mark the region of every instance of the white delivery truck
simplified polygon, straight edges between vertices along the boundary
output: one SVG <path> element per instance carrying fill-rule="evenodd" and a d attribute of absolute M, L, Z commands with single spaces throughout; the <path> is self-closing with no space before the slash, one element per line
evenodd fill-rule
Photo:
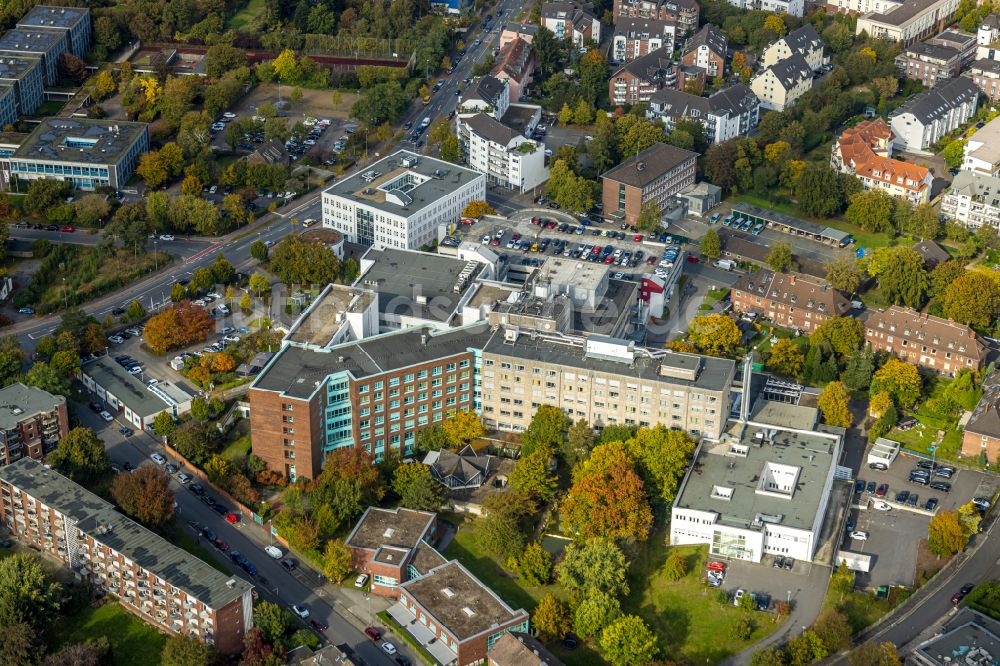
<path fill-rule="evenodd" d="M 733 261 L 725 259 L 721 259 L 716 261 L 713 265 L 718 268 L 729 271 L 733 270 L 736 265 Z"/>
<path fill-rule="evenodd" d="M 425 117 L 421 122 L 421 127 L 426 129 L 430 124 L 431 120 L 430 117 Z"/>

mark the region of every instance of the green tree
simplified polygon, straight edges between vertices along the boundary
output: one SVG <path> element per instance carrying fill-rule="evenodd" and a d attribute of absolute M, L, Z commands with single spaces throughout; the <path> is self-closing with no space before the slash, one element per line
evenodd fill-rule
<path fill-rule="evenodd" d="M 876 189 L 863 191 L 856 194 L 851 198 L 851 202 L 846 211 L 845 218 L 850 222 L 857 225 L 867 231 L 878 233 L 886 232 L 892 230 L 892 219 L 894 207 L 894 198 L 883 190 Z"/>
<path fill-rule="evenodd" d="M 309 242 L 296 235 L 291 235 L 286 237 L 274 248 L 270 258 L 270 268 L 286 285 L 299 284 L 315 284 L 324 285 L 334 281 L 340 272 L 339 260 L 333 251 L 320 243 Z"/>
<path fill-rule="evenodd" d="M 271 290 L 271 286 L 267 277 L 261 273 L 255 273 L 249 277 L 248 289 L 259 297 L 260 297 L 264 294 L 270 294 Z"/>
<path fill-rule="evenodd" d="M 752 655 L 750 661 L 750 666 L 785 666 L 787 665 L 785 652 L 780 648 L 776 647 L 769 647 L 756 650 Z"/>
<path fill-rule="evenodd" d="M 839 377 L 849 390 L 860 390 L 869 386 L 875 367 L 874 352 L 869 348 L 851 353 L 847 360 L 844 370 Z"/>
<path fill-rule="evenodd" d="M 651 199 L 642 205 L 639 216 L 637 217 L 636 226 L 640 229 L 647 231 L 654 231 L 660 228 L 662 216 L 662 210 L 658 202 L 654 199 Z"/>
<path fill-rule="evenodd" d="M 421 510 L 434 511 L 440 508 L 445 498 L 445 493 L 442 485 L 434 479 L 428 466 L 421 464 L 405 464 L 397 467 L 394 473 L 392 485 L 393 490 L 400 496 L 402 505 L 408 508 Z"/>
<path fill-rule="evenodd" d="M 675 582 L 683 578 L 687 573 L 687 565 L 685 555 L 679 550 L 675 548 L 670 550 L 670 552 L 664 565 L 664 576 L 668 581 Z"/>
<path fill-rule="evenodd" d="M 855 292 L 860 284 L 862 275 L 856 259 L 850 252 L 841 252 L 825 265 L 826 279 L 833 288 L 849 294 Z"/>
<path fill-rule="evenodd" d="M 28 624 L 38 632 L 42 632 L 51 620 L 55 611 L 59 608 L 62 597 L 62 586 L 50 577 L 38 556 L 27 553 L 18 553 L 0 560 L 0 626 L 7 627 L 21 623 Z"/>
<path fill-rule="evenodd" d="M 50 393 L 65 396 L 70 394 L 70 388 L 68 378 L 62 375 L 51 365 L 43 361 L 36 361 L 28 371 L 24 377 L 24 383 L 30 386 L 42 389 Z"/>
<path fill-rule="evenodd" d="M 599 643 L 606 658 L 615 666 L 629 666 L 639 664 L 645 664 L 655 659 L 659 651 L 656 636 L 639 617 L 632 615 L 623 615 L 605 628 L 601 633 Z"/>
<path fill-rule="evenodd" d="M 133 300 L 130 304 L 126 312 L 125 317 L 126 320 L 131 323 L 136 323 L 141 321 L 145 318 L 147 313 L 145 309 L 138 300 Z"/>
<path fill-rule="evenodd" d="M 624 443 L 626 450 L 637 463 L 638 470 L 651 494 L 658 497 L 668 504 L 672 502 L 695 449 L 695 440 L 683 430 L 668 429 L 664 424 L 640 429 Z"/>
<path fill-rule="evenodd" d="M 928 278 L 921 255 L 910 247 L 897 247 L 895 248 L 882 248 L 874 252 L 868 263 L 868 272 L 875 276 L 883 297 L 890 302 L 914 308 L 922 307 L 928 286 Z"/>
<path fill-rule="evenodd" d="M 439 151 L 440 159 L 456 164 L 460 164 L 462 160 L 460 145 L 457 136 L 453 134 L 449 134 L 442 142 Z"/>
<path fill-rule="evenodd" d="M 943 150 L 941 155 L 951 169 L 956 169 L 960 167 L 964 158 L 965 140 L 960 138 L 948 143 Z"/>
<path fill-rule="evenodd" d="M 167 637 L 161 656 L 161 666 L 210 666 L 215 660 L 216 656 L 211 647 L 194 637 L 179 635 Z"/>
<path fill-rule="evenodd" d="M 601 590 L 593 590 L 586 593 L 578 605 L 574 614 L 573 629 L 580 637 L 585 639 L 599 635 L 602 630 L 621 615 L 620 601 L 612 594 Z"/>
<path fill-rule="evenodd" d="M 549 461 L 552 456 L 552 449 L 543 447 L 535 450 L 519 459 L 510 475 L 510 482 L 513 488 L 520 492 L 545 502 L 554 498 L 558 487 L 558 482 L 554 473 L 549 470 Z"/>
<path fill-rule="evenodd" d="M 898 406 L 907 409 L 916 404 L 922 394 L 922 380 L 916 367 L 898 359 L 891 358 L 878 370 L 873 375 L 870 390 L 870 395 L 876 395 L 883 392 L 888 394 Z"/>
<path fill-rule="evenodd" d="M 516 492 L 491 493 L 484 499 L 484 514 L 476 522 L 479 539 L 486 551 L 502 561 L 515 557 L 524 550 L 525 538 L 521 523 L 526 517 L 532 514 L 535 508 L 534 502 L 531 498 Z"/>
<path fill-rule="evenodd" d="M 781 338 L 772 346 L 767 362 L 768 368 L 780 375 L 794 378 L 800 376 L 805 359 L 800 347 L 788 338 Z"/>
<path fill-rule="evenodd" d="M 273 644 L 279 642 L 284 635 L 294 623 L 294 619 L 290 612 L 269 601 L 259 601 L 254 608 L 254 625 L 262 631 L 264 639 Z"/>
<path fill-rule="evenodd" d="M 781 272 L 791 267 L 793 262 L 793 257 L 790 244 L 786 242 L 778 242 L 773 245 L 766 258 L 766 262 L 770 268 L 776 271 Z"/>
<path fill-rule="evenodd" d="M 597 592 L 628 594 L 629 587 L 627 580 L 628 563 L 623 552 L 611 538 L 596 538 L 583 543 L 573 543 L 567 546 L 563 554 L 563 559 L 556 567 L 557 579 L 567 588 L 581 594 L 589 594 Z"/>
<path fill-rule="evenodd" d="M 336 539 L 330 539 L 325 543 L 323 554 L 323 571 L 329 580 L 335 582 L 339 582 L 345 578 L 352 570 L 352 550 L 341 541 Z"/>
<path fill-rule="evenodd" d="M 539 638 L 544 641 L 551 641 L 560 639 L 569 633 L 572 625 L 570 611 L 567 605 L 549 592 L 539 601 L 532 618 L 532 622 Z"/>
<path fill-rule="evenodd" d="M 522 554 L 517 559 L 517 572 L 525 583 L 532 586 L 540 586 L 548 583 L 552 576 L 553 567 L 552 556 L 537 541 L 527 544 Z M 569 622 L 567 612 L 567 623 Z"/>
<path fill-rule="evenodd" d="M 566 441 L 562 449 L 562 458 L 570 468 L 574 467 L 578 462 L 585 459 L 590 453 L 594 445 L 594 431 L 586 420 L 579 419 L 568 429 Z"/>
<path fill-rule="evenodd" d="M 186 458 L 197 464 L 204 464 L 211 456 L 215 448 L 214 444 L 210 437 L 209 430 L 201 420 L 196 416 L 194 420 L 188 422 L 176 429 L 171 437 L 171 446 Z M 208 412 L 206 404 L 204 411 Z M 204 404 L 203 398 L 200 402 Z"/>
<path fill-rule="evenodd" d="M 846 316 L 837 316 L 825 320 L 810 336 L 810 344 L 815 345 L 827 344 L 839 356 L 846 356 L 860 349 L 864 343 L 864 327 L 861 321 L 855 318 Z"/>
<path fill-rule="evenodd" d="M 586 101 L 585 99 L 581 98 L 578 103 L 573 112 L 573 122 L 578 125 L 586 125 L 593 121 L 594 114 L 594 110 L 591 104 Z"/>
<path fill-rule="evenodd" d="M 170 437 L 175 431 L 177 426 L 169 412 L 163 411 L 158 414 L 154 419 L 153 426 L 153 432 L 160 437 Z"/>
<path fill-rule="evenodd" d="M 827 165 L 809 163 L 799 176 L 795 186 L 794 193 L 799 205 L 799 209 L 806 215 L 816 217 L 830 217 L 841 211 L 843 205 L 842 190 L 837 173 Z"/>
<path fill-rule="evenodd" d="M 39 644 L 39 632 L 27 623 L 20 622 L 9 626 L 5 626 L 0 634 L 0 663 L 4 666 L 18 666 L 37 663 L 37 656 L 45 651 Z M 53 658 L 57 655 L 52 655 L 46 661 L 42 662 L 42 666 L 48 666 L 48 660 Z"/>
<path fill-rule="evenodd" d="M 717 260 L 721 255 L 721 242 L 717 231 L 713 228 L 710 228 L 700 242 L 700 250 L 703 255 L 712 260 Z"/>
<path fill-rule="evenodd" d="M 956 277 L 945 289 L 941 301 L 945 316 L 956 321 L 978 327 L 989 327 L 1000 313 L 1000 289 L 994 279 L 982 271 L 970 271 Z"/>
<path fill-rule="evenodd" d="M 730 626 L 729 633 L 732 638 L 743 641 L 748 640 L 752 635 L 754 628 L 754 623 L 752 618 L 748 613 L 744 613 L 732 617 L 730 621 Z M 749 594 L 747 596 L 743 598 L 749 598 Z"/>
<path fill-rule="evenodd" d="M 110 472 L 110 460 L 102 440 L 98 438 L 92 429 L 78 426 L 72 429 L 59 441 L 58 448 L 46 457 L 49 464 L 74 481 L 81 484 L 87 484 Z"/>
<path fill-rule="evenodd" d="M 527 428 L 521 435 L 520 441 L 522 457 L 539 450 L 554 451 L 562 447 L 563 434 L 569 425 L 569 421 L 564 412 L 557 407 L 543 404 L 539 406 Z"/>
<path fill-rule="evenodd" d="M 789 640 L 786 646 L 789 666 L 805 666 L 828 656 L 828 649 L 813 630 L 806 630 L 801 634 Z"/>
<path fill-rule="evenodd" d="M 170 295 L 172 303 L 178 303 L 182 300 L 185 299 L 187 294 L 184 286 L 176 282 L 171 289 Z"/>

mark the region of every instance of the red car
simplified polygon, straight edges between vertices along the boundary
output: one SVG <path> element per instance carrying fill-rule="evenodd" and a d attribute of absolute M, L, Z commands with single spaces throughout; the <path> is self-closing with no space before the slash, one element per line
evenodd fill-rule
<path fill-rule="evenodd" d="M 521 234 L 518 233 L 514 233 L 512 236 L 512 240 L 516 241 L 521 239 Z"/>
<path fill-rule="evenodd" d="M 609 254 L 604 260 L 604 263 L 609 265 L 615 263 L 615 260 L 613 256 Z"/>
<path fill-rule="evenodd" d="M 462 218 L 459 222 L 463 225 L 471 226 L 475 223 L 475 219 L 471 218 Z"/>
<path fill-rule="evenodd" d="M 554 221 L 550 221 L 545 224 L 545 228 L 548 229 L 553 229 L 557 227 L 557 223 Z"/>
<path fill-rule="evenodd" d="M 538 217 L 533 217 L 531 220 L 531 224 L 536 226 L 542 224 L 542 219 Z"/>
<path fill-rule="evenodd" d="M 643 239 L 643 235 L 641 234 L 636 234 L 633 239 L 636 242 L 641 242 Z"/>
<path fill-rule="evenodd" d="M 691 263 L 697 263 L 700 261 L 698 257 L 693 255 L 688 255 L 686 260 Z"/>
<path fill-rule="evenodd" d="M 229 545 L 224 541 L 220 538 L 216 538 L 214 544 L 216 548 L 223 552 L 229 551 Z"/>
<path fill-rule="evenodd" d="M 726 571 L 727 566 L 724 562 L 714 561 L 710 561 L 706 563 L 706 569 L 722 572 Z"/>
<path fill-rule="evenodd" d="M 654 254 L 653 256 L 651 256 L 646 259 L 646 263 L 649 265 L 654 265 L 657 263 L 658 259 Z"/>
<path fill-rule="evenodd" d="M 74 227 L 70 225 L 67 225 L 60 228 L 62 232 L 72 233 L 75 231 Z"/>
<path fill-rule="evenodd" d="M 374 627 L 368 627 L 363 631 L 372 641 L 377 641 L 381 638 L 381 634 L 380 630 Z"/>
<path fill-rule="evenodd" d="M 228 523 L 232 524 L 237 524 L 240 520 L 240 515 L 231 512 L 226 514 L 225 518 Z"/>

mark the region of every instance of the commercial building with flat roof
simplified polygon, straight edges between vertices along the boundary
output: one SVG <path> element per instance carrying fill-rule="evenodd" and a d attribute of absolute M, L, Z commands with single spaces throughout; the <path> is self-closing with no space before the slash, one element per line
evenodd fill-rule
<path fill-rule="evenodd" d="M 384 248 L 418 249 L 445 235 L 440 231 L 458 222 L 465 206 L 471 201 L 485 199 L 486 175 L 451 163 L 403 150 L 383 158 L 369 167 L 335 183 L 322 193 L 323 226 L 341 231 L 347 242 Z"/>
<path fill-rule="evenodd" d="M 37 460 L 43 460 L 45 455 L 56 449 L 59 441 L 68 431 L 68 416 L 66 400 L 63 396 L 53 395 L 41 389 L 15 382 L 0 390 L 0 464 L 9 464 L 27 456 Z"/>
<path fill-rule="evenodd" d="M 1000 622 L 969 607 L 962 607 L 947 619 L 935 634 L 915 647 L 906 657 L 906 663 L 918 666 L 951 666 L 955 664 L 984 665 L 996 663 L 1000 654 Z"/>
<path fill-rule="evenodd" d="M 920 39 L 943 29 L 958 8 L 959 0 L 907 0 L 903 2 L 889 2 L 880 10 L 870 12 L 858 18 L 856 25 L 856 35 L 866 32 L 869 36 L 902 43 L 908 45 Z"/>
<path fill-rule="evenodd" d="M 181 389 L 167 382 L 162 382 L 149 386 L 108 357 L 105 356 L 81 365 L 79 377 L 86 388 L 100 400 L 108 405 L 108 411 L 120 416 L 137 428 L 145 430 L 151 428 L 154 420 L 162 412 L 166 412 L 175 418 L 190 411 L 192 397 Z"/>
<path fill-rule="evenodd" d="M 14 28 L 0 35 L 0 55 L 9 56 L 34 57 L 40 60 L 44 85 L 53 86 L 59 82 L 58 65 L 59 56 L 69 51 L 68 36 L 64 31 L 33 28 Z"/>
<path fill-rule="evenodd" d="M 707 544 L 711 555 L 758 562 L 766 555 L 784 556 L 811 562 L 817 548 L 844 436 L 844 429 L 818 425 L 818 409 L 759 400 L 755 413 L 746 421 L 734 421 L 718 440 L 703 439 L 699 445 L 672 507 L 670 545 Z"/>
<path fill-rule="evenodd" d="M 557 406 L 572 420 L 584 419 L 599 429 L 610 424 L 648 427 L 660 424 L 711 437 L 720 436 L 729 410 L 731 385 L 736 366 L 732 360 L 640 347 L 629 341 L 599 336 L 548 335 L 536 332 L 521 333 L 515 328 L 499 328 L 487 341 L 481 352 L 481 416 L 486 427 L 518 432 L 526 429 L 539 406 L 544 404 Z"/>
<path fill-rule="evenodd" d="M 90 50 L 91 40 L 91 20 L 89 8 L 40 5 L 36 5 L 17 23 L 18 27 L 27 30 L 36 28 L 55 32 L 65 32 L 68 43 L 69 52 L 81 58 L 85 57 Z"/>
<path fill-rule="evenodd" d="M 48 179 L 65 181 L 80 189 L 93 190 L 103 186 L 121 189 L 135 170 L 141 155 L 149 150 L 149 137 L 146 123 L 75 118 L 53 118 L 45 118 L 39 125 L 10 157 L 3 158 L 11 177 L 27 180 Z"/>
<path fill-rule="evenodd" d="M 398 507 L 392 510 L 369 506 L 345 541 L 352 554 L 352 570 L 371 575 L 371 592 L 381 596 L 398 597 L 398 588 L 401 583 L 428 573 L 432 569 L 448 561 L 431 547 L 437 538 L 437 513 Z"/>
<path fill-rule="evenodd" d="M 389 609 L 390 614 L 410 633 L 417 638 L 439 663 L 463 665 L 481 663 L 499 640 L 509 631 L 527 633 L 530 627 L 529 616 L 525 610 L 512 608 L 457 561 L 453 560 L 432 570 L 428 574 L 401 584 L 399 590 L 400 602 Z"/>
<path fill-rule="evenodd" d="M 0 508 L 5 526 L 28 545 L 68 565 L 79 578 L 114 595 L 122 606 L 148 623 L 171 634 L 196 637 L 229 655 L 242 650 L 244 634 L 252 625 L 252 586 L 240 578 L 228 576 L 116 511 L 112 505 L 65 477 L 29 457 L 0 468 Z"/>
<path fill-rule="evenodd" d="M 695 182 L 696 153 L 664 143 L 657 143 L 642 152 L 625 160 L 601 175 L 603 210 L 605 215 L 620 219 L 627 224 L 635 224 L 643 205 L 654 200 L 664 210 L 668 199 Z"/>
<path fill-rule="evenodd" d="M 28 57 L 7 56 L 0 56 L 0 87 L 8 87 L 13 91 L 14 120 L 4 121 L 5 125 L 16 121 L 17 116 L 34 114 L 43 101 L 42 69 L 39 59 Z"/>
<path fill-rule="evenodd" d="M 475 410 L 475 372 L 476 354 L 490 334 L 488 324 L 479 323 L 437 332 L 431 327 L 410 328 L 322 349 L 287 345 L 275 355 L 250 387 L 251 427 L 254 433 L 253 451 L 272 469 L 291 479 L 317 477 L 327 454 L 340 447 L 362 447 L 379 460 L 390 450 L 406 456 L 414 453 L 416 431 L 443 420 L 450 412 Z"/>

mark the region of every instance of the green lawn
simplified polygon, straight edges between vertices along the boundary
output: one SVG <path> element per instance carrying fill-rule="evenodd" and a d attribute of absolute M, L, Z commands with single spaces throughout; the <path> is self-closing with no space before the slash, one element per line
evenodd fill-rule
<path fill-rule="evenodd" d="M 160 656 L 167 636 L 125 610 L 118 603 L 108 603 L 98 608 L 88 608 L 72 616 L 59 618 L 59 626 L 53 647 L 53 651 L 66 646 L 101 636 L 107 637 L 112 645 L 113 661 L 114 666 L 147 666 L 160 663 Z"/>
<path fill-rule="evenodd" d="M 940 447 L 937 450 L 937 457 L 953 460 L 958 460 L 962 442 L 963 431 L 957 427 L 957 417 L 945 418 L 927 408 L 926 399 L 912 415 L 920 422 L 918 426 L 908 431 L 901 431 L 895 427 L 885 437 L 900 442 L 905 448 L 930 454 L 929 447 L 936 441 L 938 430 L 944 430 L 945 434 Z M 937 378 L 928 396 L 928 399 L 940 399 L 951 380 Z"/>
<path fill-rule="evenodd" d="M 35 115 L 40 116 L 49 116 L 57 114 L 65 106 L 66 102 L 57 100 L 49 100 L 42 103 L 35 112 Z"/>
<path fill-rule="evenodd" d="M 249 434 L 236 439 L 225 447 L 220 453 L 221 456 L 235 463 L 246 458 L 250 451 L 251 447 L 251 440 Z"/>
<path fill-rule="evenodd" d="M 685 663 L 716 663 L 774 631 L 778 624 L 771 621 L 775 616 L 765 613 L 753 613 L 757 626 L 750 641 L 740 641 L 729 637 L 729 623 L 743 611 L 718 603 L 716 592 L 700 581 L 700 575 L 706 556 L 705 547 L 685 547 L 684 552 L 688 554 L 690 574 L 679 582 L 669 582 L 660 574 L 669 549 L 663 547 L 664 532 L 656 531 L 634 556 L 630 574 L 630 594 L 623 602 L 623 611 L 641 616 L 660 638 L 661 657 L 681 660 Z M 484 550 L 476 537 L 475 523 L 449 513 L 448 519 L 462 526 L 444 553 L 448 559 L 457 559 L 511 605 L 532 611 L 539 599 L 550 592 L 563 599 L 568 599 L 568 592 L 558 584 L 536 587 L 523 585 L 517 578 L 501 569 Z M 567 651 L 558 646 L 550 646 L 558 657 L 570 666 L 604 663 L 598 653 L 585 643 L 573 651 Z"/>
<path fill-rule="evenodd" d="M 248 0 L 246 6 L 227 21 L 227 28 L 233 30 L 238 30 L 258 17 L 263 10 L 265 5 L 265 0 Z"/>
<path fill-rule="evenodd" d="M 752 612 L 755 628 L 750 641 L 741 641 L 730 636 L 729 629 L 732 621 L 746 612 L 727 603 L 720 603 L 718 590 L 708 587 L 701 579 L 702 569 L 707 557 L 707 546 L 687 546 L 678 548 L 687 556 L 688 574 L 678 582 L 670 582 L 661 573 L 670 549 L 662 547 L 664 532 L 653 532 L 647 546 L 632 561 L 630 576 L 630 594 L 623 604 L 624 610 L 641 616 L 651 627 L 660 640 L 661 657 L 693 664 L 718 663 L 771 633 L 780 626 L 775 614 L 760 612 Z"/>

